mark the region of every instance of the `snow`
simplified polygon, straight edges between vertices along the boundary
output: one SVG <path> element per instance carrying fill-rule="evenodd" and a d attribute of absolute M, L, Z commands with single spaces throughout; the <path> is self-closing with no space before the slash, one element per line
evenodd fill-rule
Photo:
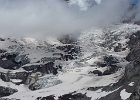
<path fill-rule="evenodd" d="M 134 86 L 134 82 L 132 82 L 127 85 L 131 86 Z"/>
<path fill-rule="evenodd" d="M 133 94 L 131 93 L 126 92 L 126 89 L 123 89 L 120 93 L 121 99 L 125 100 L 131 96 L 129 95 Z"/>
<path fill-rule="evenodd" d="M 12 82 L 21 82 L 23 80 L 17 79 L 11 79 Z"/>
<path fill-rule="evenodd" d="M 77 72 L 78 68 L 73 69 L 73 71 L 71 72 L 64 73 L 60 73 L 56 78 L 62 81 L 62 83 L 57 85 L 42 89 L 34 91 L 28 91 L 28 93 L 27 93 L 24 91 L 20 93 L 16 93 L 8 97 L 9 98 L 14 98 L 14 97 L 22 99 L 20 100 L 25 100 L 28 96 L 30 100 L 33 100 L 39 96 L 43 96 L 52 95 L 54 94 L 56 97 L 70 92 L 77 91 L 82 92 L 82 90 L 81 89 L 90 87 L 99 86 L 105 86 L 111 84 L 109 83 L 114 83 L 116 82 L 116 78 L 114 78 L 118 76 L 118 78 L 122 76 L 119 75 L 124 71 L 121 71 L 112 75 L 104 76 L 100 77 L 95 75 L 91 75 L 93 76 L 87 74 L 88 69 L 87 67 L 83 67 L 79 69 L 82 71 Z M 87 95 L 92 96 L 89 94 L 95 94 L 96 95 L 94 98 L 94 95 L 93 95 L 94 99 L 96 97 L 101 96 L 99 97 L 104 96 L 110 93 L 110 92 L 108 93 L 104 92 L 100 92 L 102 91 L 100 90 L 95 93 L 93 90 L 93 92 L 91 91 L 87 91 Z M 30 98 L 31 97 L 33 98 Z"/>
<path fill-rule="evenodd" d="M 18 91 L 18 93 L 16 94 L 23 92 L 24 91 L 25 92 L 29 90 L 26 86 L 22 84 L 17 86 L 18 85 L 16 85 L 11 82 L 4 82 L 4 81 L 0 79 L 0 86 L 14 88 L 12 89 L 17 89 Z M 18 81 L 19 83 L 19 80 L 16 80 L 16 83 Z M 15 81 L 14 78 L 13 80 Z"/>
<path fill-rule="evenodd" d="M 119 25 L 110 27 L 109 32 L 112 32 L 111 33 L 107 33 L 108 30 L 106 30 L 99 28 L 93 28 L 86 30 L 82 31 L 79 37 L 78 38 L 78 45 L 82 47 L 82 54 L 84 55 L 79 58 L 81 59 L 66 61 L 55 61 L 56 65 L 60 63 L 63 67 L 62 71 L 58 71 L 60 72 L 55 76 L 51 74 L 38 78 L 43 80 L 41 81 L 37 81 L 38 84 L 42 83 L 43 88 L 39 90 L 33 91 L 29 90 L 27 86 L 25 85 L 16 85 L 10 82 L 4 82 L 0 79 L 0 84 L 2 84 L 2 86 L 9 86 L 18 90 L 18 92 L 10 96 L 6 97 L 7 98 L 15 98 L 23 100 L 35 100 L 37 97 L 42 96 L 54 95 L 57 97 L 56 98 L 61 95 L 76 91 L 82 93 L 87 93 L 87 96 L 92 97 L 92 100 L 96 100 L 98 98 L 105 96 L 110 93 L 113 91 L 111 91 L 105 92 L 100 89 L 96 91 L 88 91 L 87 88 L 91 87 L 95 87 L 106 86 L 117 82 L 122 76 L 124 72 L 124 69 L 121 69 L 115 73 L 110 75 L 104 76 L 98 76 L 93 74 L 89 74 L 88 75 L 89 71 L 99 70 L 103 72 L 106 68 L 107 67 L 102 68 L 98 67 L 96 63 L 97 62 L 102 60 L 101 58 L 105 55 L 112 55 L 118 58 L 122 62 L 117 65 L 122 66 L 120 67 L 124 66 L 129 62 L 127 62 L 123 59 L 126 55 L 128 52 L 128 50 L 117 53 L 112 50 L 108 50 L 100 45 L 106 41 L 105 35 L 106 33 L 108 34 L 109 36 L 118 35 L 119 40 L 121 41 L 116 41 L 116 46 L 118 42 L 119 43 L 123 43 L 128 41 L 129 40 L 124 38 L 130 35 L 140 29 L 137 25 L 126 24 L 122 25 Z M 0 40 L 0 47 L 8 50 L 8 46 L 12 45 L 16 45 L 18 46 L 8 51 L 10 52 L 19 51 L 22 55 L 26 54 L 30 60 L 30 64 L 27 64 L 23 66 L 38 65 L 42 64 L 44 62 L 36 63 L 37 61 L 41 61 L 42 58 L 47 57 L 52 57 L 53 51 L 60 53 L 61 51 L 54 48 L 58 45 L 63 45 L 56 38 L 50 39 L 52 38 L 48 37 L 47 42 L 35 40 L 36 39 L 28 38 L 22 39 L 18 39 L 18 43 L 10 42 L 14 40 L 6 40 L 3 44 Z M 122 90 L 120 94 L 122 99 L 124 99 L 128 98 L 131 94 L 132 93 L 127 93 L 124 88 L 124 90 Z M 11 70 L 12 74 L 13 73 L 17 71 L 23 71 L 23 69 L 19 69 L 17 70 Z M 5 69 L 0 68 L 1 71 L 6 72 L 8 71 Z M 58 79 L 60 82 L 59 84 L 55 84 Z M 18 80 L 11 80 L 15 82 L 20 81 Z M 47 84 L 43 84 L 42 82 L 49 83 L 47 86 Z M 130 85 L 131 87 L 133 83 L 131 83 Z M 40 47 L 37 46 L 42 46 Z M 94 66 L 91 65 L 96 65 Z M 9 85 L 6 84 L 8 83 Z"/>

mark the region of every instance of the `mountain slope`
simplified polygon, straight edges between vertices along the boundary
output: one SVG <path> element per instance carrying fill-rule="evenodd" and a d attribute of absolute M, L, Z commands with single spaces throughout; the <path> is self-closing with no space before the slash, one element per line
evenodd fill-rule
<path fill-rule="evenodd" d="M 50 41 L 52 39 L 48 39 L 49 41 L 42 41 L 34 39 L 28 38 L 21 39 L 9 38 L 1 38 L 1 62 L 6 62 L 7 62 L 7 65 L 4 63 L 1 66 L 1 86 L 11 88 L 16 90 L 13 95 L 13 92 L 9 94 L 11 96 L 3 95 L 8 97 L 1 97 L 4 98 L 14 98 L 24 100 L 34 100 L 39 97 L 44 97 L 48 96 L 53 95 L 56 100 L 62 100 L 67 97 L 71 96 L 73 100 L 78 100 L 72 96 L 76 95 L 82 96 L 83 100 L 93 100 L 98 99 L 120 89 L 119 85 L 111 89 L 106 87 L 111 87 L 114 83 L 118 84 L 119 80 L 120 80 L 124 73 L 124 67 L 129 63 L 124 59 L 129 52 L 128 44 L 129 38 L 133 33 L 137 32 L 140 28 L 138 25 L 128 24 L 123 25 L 115 25 L 104 29 L 94 28 L 84 31 L 77 37 L 76 41 L 69 37 L 65 38 L 63 37 L 61 42 L 56 39 L 54 41 Z"/>

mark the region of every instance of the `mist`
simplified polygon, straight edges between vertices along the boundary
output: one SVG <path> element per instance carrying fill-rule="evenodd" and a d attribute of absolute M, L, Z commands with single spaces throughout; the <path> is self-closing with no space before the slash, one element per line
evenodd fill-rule
<path fill-rule="evenodd" d="M 81 6 L 78 5 L 80 4 L 70 4 L 63 0 L 1 0 L 0 3 L 0 35 L 2 36 L 25 37 L 33 37 L 38 38 L 50 36 L 58 36 L 64 34 L 75 34 L 85 29 L 93 27 L 104 27 L 110 25 L 110 24 L 119 22 L 124 13 L 125 13 L 130 5 L 130 0 L 102 0 L 99 5 L 94 5 L 85 11 L 81 11 Z"/>

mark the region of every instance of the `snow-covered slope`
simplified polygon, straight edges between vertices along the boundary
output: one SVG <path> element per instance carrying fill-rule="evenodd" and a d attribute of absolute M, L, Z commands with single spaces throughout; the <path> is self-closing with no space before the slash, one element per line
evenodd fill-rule
<path fill-rule="evenodd" d="M 24 57 L 30 61 L 25 64 L 21 65 L 20 67 L 15 70 L 9 69 L 5 69 L 1 66 L 0 72 L 10 73 L 23 72 L 31 72 L 31 76 L 36 75 L 37 72 L 33 70 L 32 72 L 26 70 L 22 67 L 28 66 L 26 67 L 31 67 L 31 65 L 38 65 L 42 67 L 49 62 L 54 62 L 53 68 L 57 67 L 57 65 L 61 65 L 63 67 L 57 69 L 58 74 L 54 75 L 51 72 L 51 71 L 39 76 L 30 89 L 27 87 L 31 87 L 26 84 L 15 85 L 13 82 L 19 82 L 18 78 L 13 80 L 12 78 L 10 82 L 5 82 L 2 80 L 0 80 L 0 86 L 10 87 L 19 91 L 9 96 L 3 97 L 4 98 L 14 98 L 24 100 L 34 100 L 38 97 L 43 97 L 51 95 L 54 95 L 56 100 L 59 100 L 58 97 L 65 94 L 72 93 L 72 92 L 85 94 L 89 97 L 91 97 L 91 100 L 95 100 L 108 94 L 112 92 L 111 90 L 105 91 L 102 90 L 103 87 L 117 82 L 120 79 L 124 72 L 124 68 L 127 62 L 124 58 L 125 58 L 129 51 L 127 48 L 127 44 L 129 36 L 136 31 L 140 30 L 139 26 L 131 24 L 125 24 L 123 25 L 116 25 L 108 27 L 103 29 L 97 28 L 92 28 L 88 30 L 82 31 L 77 39 L 77 43 L 72 45 L 79 46 L 81 51 L 77 55 L 76 59 L 68 59 L 68 61 L 65 59 L 55 59 L 52 61 L 53 58 L 60 58 L 60 55 L 54 55 L 54 53 L 57 53 L 65 55 L 70 51 L 66 52 L 66 48 L 58 49 L 58 47 L 69 45 L 73 44 L 63 44 L 56 39 L 48 39 L 47 41 L 43 41 L 30 38 L 17 39 L 13 38 L 5 38 L 5 40 L 0 42 L 0 48 L 6 50 L 6 53 L 0 53 L 2 54 L 13 53 L 17 53 L 16 61 L 20 63 Z M 104 57 L 109 58 L 110 56 L 114 58 L 117 63 L 113 63 L 114 59 L 112 62 L 107 62 Z M 114 49 L 118 47 L 118 44 L 121 44 L 121 49 L 120 47 L 116 53 Z M 101 75 L 93 73 L 95 70 L 101 72 Z M 112 67 L 114 64 L 118 68 L 114 68 L 112 73 Z M 94 88 L 96 87 L 98 88 L 92 91 L 90 88 Z M 105 66 L 100 66 L 99 63 L 105 64 Z M 32 91 L 33 86 L 35 89 L 35 91 Z M 108 72 L 108 74 L 105 74 L 105 71 Z M 23 57 L 21 57 L 21 55 L 26 55 Z M 6 58 L 1 59 L 5 60 Z M 45 58 L 46 60 L 42 60 Z"/>

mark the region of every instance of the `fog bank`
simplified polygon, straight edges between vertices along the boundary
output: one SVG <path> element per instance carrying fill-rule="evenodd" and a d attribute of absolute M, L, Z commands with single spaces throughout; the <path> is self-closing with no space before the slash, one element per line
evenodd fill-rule
<path fill-rule="evenodd" d="M 123 15 L 127 10 L 130 5 L 130 0 L 105 0 L 99 1 L 101 0 L 96 0 L 98 4 L 91 7 L 91 5 L 85 4 L 88 2 L 78 2 L 75 0 L 77 2 L 72 4 L 71 0 L 68 4 L 66 1 L 62 0 L 1 0 L 0 3 L 0 35 L 3 36 L 25 37 L 36 37 L 34 38 L 51 36 L 55 35 L 56 37 L 57 35 L 66 34 L 77 33 L 81 31 L 82 30 L 92 27 L 101 27 L 109 25 L 115 22 L 119 22 L 121 18 Z M 86 6 L 90 6 L 89 9 L 82 11 L 81 8 Z M 93 1 L 91 0 L 86 0 L 89 1 Z"/>

